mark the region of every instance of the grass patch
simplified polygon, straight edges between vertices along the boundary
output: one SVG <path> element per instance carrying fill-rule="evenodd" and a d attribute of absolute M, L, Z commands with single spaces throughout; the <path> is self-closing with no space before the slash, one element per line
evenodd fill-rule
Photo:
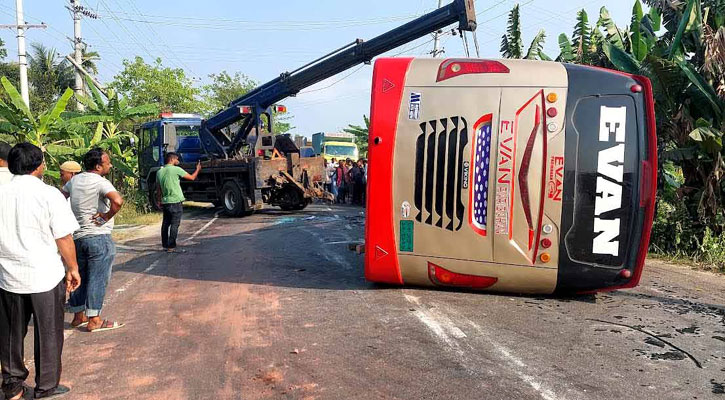
<path fill-rule="evenodd" d="M 725 275 L 725 264 L 721 262 L 711 262 L 699 261 L 693 258 L 682 255 L 678 255 L 654 253 L 649 253 L 648 258 L 675 264 L 687 266 L 694 270 L 705 271 L 712 272 Z"/>
<path fill-rule="evenodd" d="M 152 212 L 140 211 L 134 204 L 128 204 L 122 208 L 115 217 L 115 225 L 153 225 L 161 222 L 162 218 L 162 214 L 159 212 Z"/>

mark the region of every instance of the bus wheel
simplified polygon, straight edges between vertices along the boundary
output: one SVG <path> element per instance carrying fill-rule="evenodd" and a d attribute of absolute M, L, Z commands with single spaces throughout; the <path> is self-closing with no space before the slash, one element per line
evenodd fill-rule
<path fill-rule="evenodd" d="M 251 214 L 254 212 L 247 209 L 247 199 L 238 185 L 233 182 L 228 182 L 222 187 L 221 196 L 221 203 L 227 215 L 234 217 L 238 217 Z"/>

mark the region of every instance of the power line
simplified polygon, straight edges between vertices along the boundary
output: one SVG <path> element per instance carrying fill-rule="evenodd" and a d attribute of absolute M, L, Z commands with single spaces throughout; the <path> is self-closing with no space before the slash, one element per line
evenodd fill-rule
<path fill-rule="evenodd" d="M 109 14 L 128 35 L 130 40 L 136 44 L 139 48 L 143 50 L 150 56 L 152 60 L 158 57 L 158 55 L 154 55 L 143 43 L 139 41 L 133 33 L 126 28 L 110 10 L 107 4 L 104 0 L 100 0 L 101 4 L 108 10 L 109 10 Z M 102 17 L 101 20 L 110 31 L 111 29 Z M 120 40 L 122 39 L 112 31 L 113 34 Z"/>
<path fill-rule="evenodd" d="M 170 50 L 163 37 L 155 30 L 151 24 L 141 24 L 133 23 L 139 33 L 142 32 L 141 25 L 144 25 L 146 29 L 151 35 L 151 37 L 157 38 L 163 44 L 154 43 L 154 52 L 161 55 L 172 64 L 181 69 L 188 70 L 191 75 L 197 75 L 194 71 Z M 140 14 L 140 11 L 133 0 L 129 0 L 129 4 Z"/>
<path fill-rule="evenodd" d="M 365 67 L 365 63 L 361 65 L 357 68 L 346 75 L 342 77 L 338 80 L 326 86 L 319 88 L 300 92 L 299 94 L 303 94 L 307 93 L 318 92 L 329 88 L 339 83 L 354 74 L 360 70 L 364 67 Z"/>
<path fill-rule="evenodd" d="M 121 10 L 109 10 L 107 12 L 134 17 L 139 16 L 146 22 L 152 23 L 157 21 L 148 20 L 151 19 L 176 21 L 180 20 L 195 21 L 202 21 L 208 24 L 212 24 L 207 21 L 214 21 L 214 24 L 227 23 L 238 25 L 240 24 L 265 25 L 273 24 L 275 28 L 285 25 L 290 26 L 308 26 L 313 25 L 326 26 L 344 24 L 363 24 L 368 25 L 395 22 L 420 16 L 416 14 L 412 14 L 386 17 L 380 17 L 361 19 L 342 19 L 336 20 L 332 19 L 318 20 L 290 20 L 268 21 L 233 19 L 212 16 L 208 17 L 173 16 L 167 15 L 155 15 L 139 13 L 131 13 Z M 123 19 L 124 17 L 118 17 Z"/>

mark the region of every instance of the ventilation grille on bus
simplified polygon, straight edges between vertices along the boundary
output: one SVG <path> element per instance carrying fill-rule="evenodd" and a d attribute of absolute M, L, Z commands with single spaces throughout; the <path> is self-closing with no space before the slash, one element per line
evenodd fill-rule
<path fill-rule="evenodd" d="M 451 117 L 438 120 L 434 120 L 420 124 L 421 133 L 418 137 L 416 143 L 415 177 L 414 186 L 414 202 L 418 212 L 415 219 L 419 222 L 453 231 L 460 229 L 463 224 L 465 216 L 465 207 L 462 201 L 462 190 L 468 187 L 469 164 L 464 155 L 464 149 L 468 142 L 467 123 L 464 117 Z"/>

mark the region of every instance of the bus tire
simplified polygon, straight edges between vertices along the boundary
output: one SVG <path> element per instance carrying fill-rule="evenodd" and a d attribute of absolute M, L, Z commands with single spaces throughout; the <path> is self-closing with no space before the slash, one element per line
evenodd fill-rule
<path fill-rule="evenodd" d="M 247 198 L 244 194 L 239 185 L 233 182 L 226 182 L 222 188 L 221 193 L 221 205 L 228 216 L 235 217 L 239 217 L 253 214 L 254 209 L 250 210 L 247 207 Z"/>

